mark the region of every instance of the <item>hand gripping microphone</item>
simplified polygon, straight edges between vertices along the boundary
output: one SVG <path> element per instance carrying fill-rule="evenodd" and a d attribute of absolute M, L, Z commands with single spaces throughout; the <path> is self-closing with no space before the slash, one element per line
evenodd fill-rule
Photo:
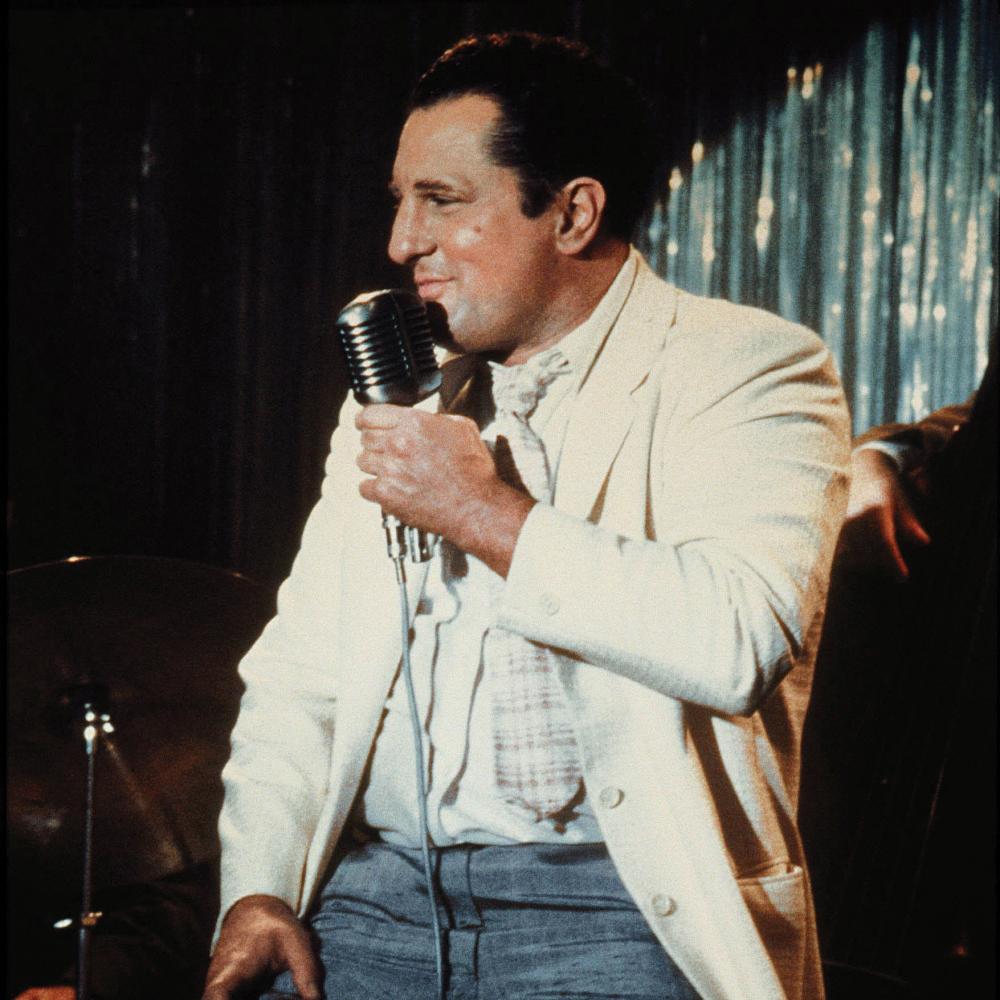
<path fill-rule="evenodd" d="M 360 294 L 343 308 L 336 320 L 335 325 L 346 360 L 351 386 L 355 399 L 363 405 L 382 403 L 410 406 L 429 396 L 439 388 L 442 377 L 436 361 L 430 323 L 424 303 L 416 293 L 398 288 Z M 406 526 L 394 516 L 382 513 L 389 556 L 401 572 L 403 559 L 408 555 L 412 562 L 424 562 L 431 558 L 436 539 L 422 531 Z"/>

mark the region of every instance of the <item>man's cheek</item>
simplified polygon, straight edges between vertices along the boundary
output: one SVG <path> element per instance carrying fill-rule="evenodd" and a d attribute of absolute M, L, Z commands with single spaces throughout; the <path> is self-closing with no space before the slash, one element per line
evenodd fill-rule
<path fill-rule="evenodd" d="M 454 232 L 452 241 L 455 248 L 459 250 L 466 250 L 477 247 L 483 242 L 482 226 L 478 224 L 471 224 L 460 228 Z"/>

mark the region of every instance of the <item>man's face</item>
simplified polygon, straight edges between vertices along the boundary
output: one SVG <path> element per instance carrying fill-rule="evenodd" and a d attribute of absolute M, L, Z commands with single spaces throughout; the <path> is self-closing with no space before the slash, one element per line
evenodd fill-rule
<path fill-rule="evenodd" d="M 546 310 L 550 280 L 559 258 L 555 248 L 558 219 L 554 205 L 533 220 L 526 217 L 520 207 L 521 195 L 516 171 L 494 164 L 486 148 L 491 126 L 499 112 L 494 100 L 478 95 L 467 95 L 412 112 L 402 129 L 390 187 L 398 202 L 388 253 L 395 262 L 412 268 L 419 295 L 427 302 L 436 302 L 445 310 L 453 342 L 462 352 L 512 352 L 548 337 Z"/>

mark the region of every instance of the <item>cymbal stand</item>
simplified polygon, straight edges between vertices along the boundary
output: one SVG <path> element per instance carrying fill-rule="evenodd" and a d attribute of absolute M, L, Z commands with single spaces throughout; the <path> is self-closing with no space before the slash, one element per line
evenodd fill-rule
<path fill-rule="evenodd" d="M 96 757 L 102 734 L 109 734 L 115 731 L 108 713 L 102 711 L 96 700 L 86 700 L 83 705 L 83 736 L 87 761 L 86 786 L 86 804 L 84 822 L 84 842 L 82 898 L 78 937 L 78 951 L 77 1000 L 89 1000 L 89 980 L 92 934 L 102 914 L 92 910 L 93 829 L 96 768 Z"/>

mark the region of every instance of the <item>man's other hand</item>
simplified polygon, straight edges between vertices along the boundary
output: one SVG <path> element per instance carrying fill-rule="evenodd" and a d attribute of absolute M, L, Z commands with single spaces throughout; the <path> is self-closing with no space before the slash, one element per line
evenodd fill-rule
<path fill-rule="evenodd" d="M 910 573 L 903 553 L 908 547 L 928 545 L 930 539 L 911 508 L 901 481 L 899 469 L 890 457 L 877 449 L 858 449 L 851 456 L 851 484 L 847 511 L 838 546 L 838 562 L 852 570 L 877 574 L 899 581 L 905 581 Z"/>
<path fill-rule="evenodd" d="M 319 964 L 313 952 L 309 933 L 284 901 L 269 895 L 254 895 L 241 898 L 227 913 L 209 968 L 202 1000 L 237 1000 L 248 987 L 282 971 L 289 970 L 296 988 L 303 1000 L 321 1000 Z"/>
<path fill-rule="evenodd" d="M 14 1000 L 75 1000 L 76 994 L 75 988 L 68 986 L 45 986 L 29 988 L 18 995 Z"/>

